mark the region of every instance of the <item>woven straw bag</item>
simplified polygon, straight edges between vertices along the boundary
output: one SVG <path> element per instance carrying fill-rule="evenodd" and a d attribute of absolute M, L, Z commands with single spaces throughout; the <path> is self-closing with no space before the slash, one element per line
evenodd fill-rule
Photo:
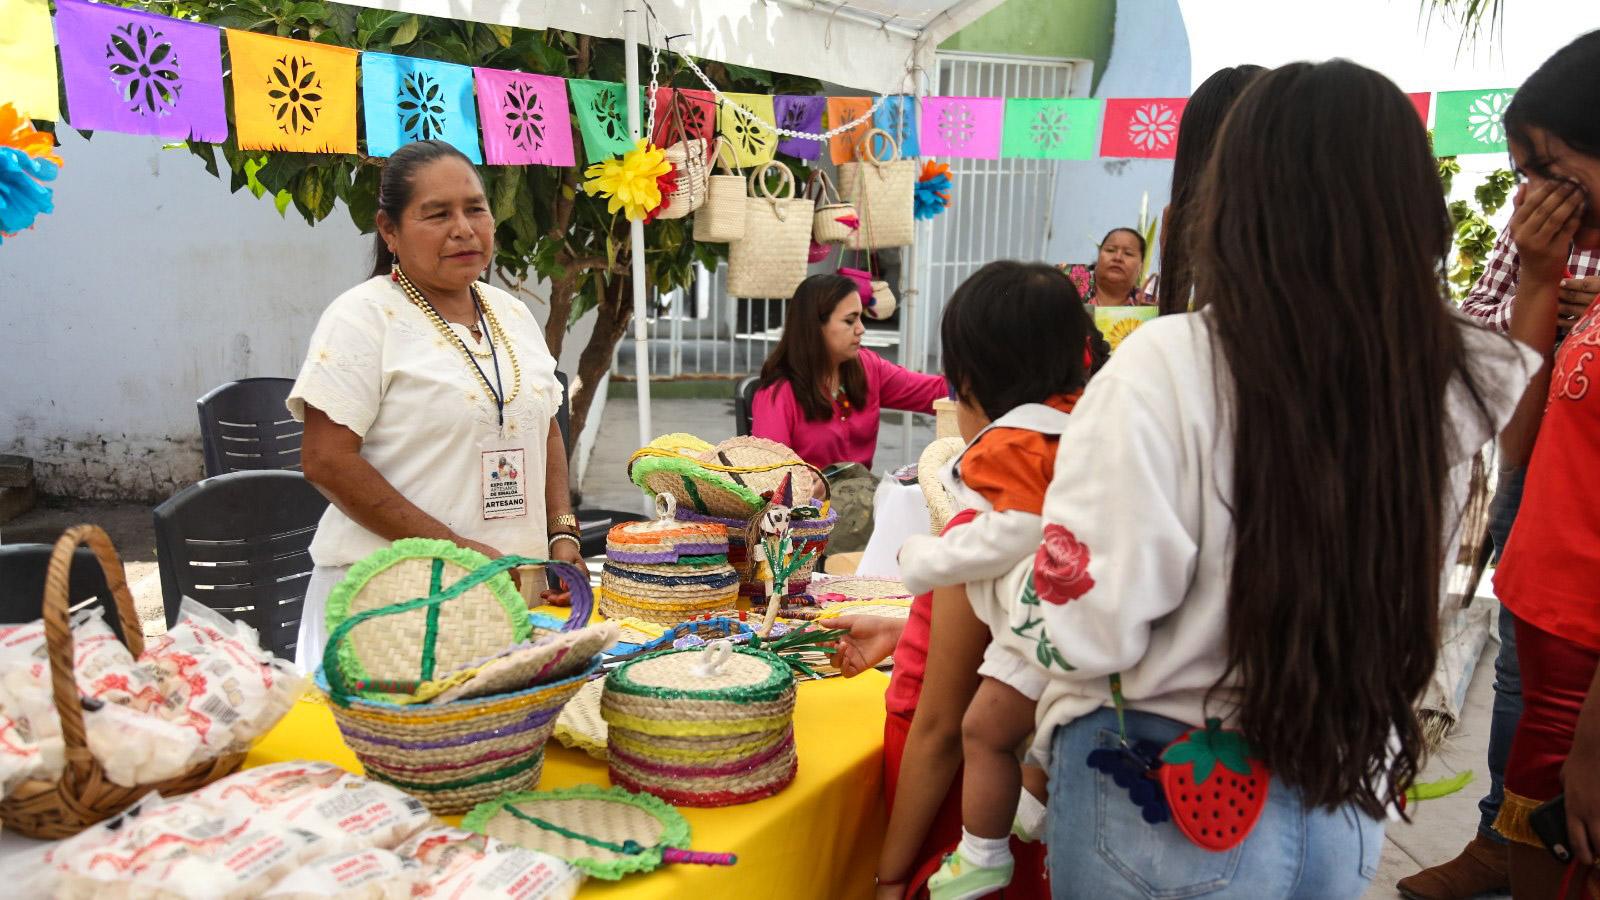
<path fill-rule="evenodd" d="M 709 174 L 706 200 L 696 212 L 693 230 L 694 239 L 701 242 L 726 243 L 740 240 L 744 236 L 746 189 L 744 175 L 731 160 L 733 151 L 725 139 L 719 136 L 716 140 L 712 153 L 716 166 L 729 174 Z"/>
<path fill-rule="evenodd" d="M 817 204 L 813 217 L 812 236 L 815 241 L 822 244 L 838 244 L 846 242 L 859 226 L 859 216 L 854 204 L 841 201 L 832 181 L 825 171 L 818 170 L 812 174 L 808 183 L 808 195 L 813 197 Z M 858 225 L 846 224 L 853 219 Z"/>
<path fill-rule="evenodd" d="M 858 148 L 857 161 L 839 165 L 841 198 L 855 205 L 863 224 L 849 239 L 848 244 L 852 249 L 874 249 L 905 246 L 912 243 L 914 235 L 914 191 L 918 173 L 916 160 L 900 160 L 898 145 L 888 133 L 874 128 L 864 136 Z M 875 138 L 884 141 L 886 159 L 877 155 Z"/>
<path fill-rule="evenodd" d="M 773 162 L 752 171 L 750 179 L 750 195 L 745 202 L 746 217 L 743 238 L 730 243 L 726 291 L 734 297 L 788 299 L 806 276 L 815 205 L 811 199 L 797 197 L 793 174 L 784 164 Z M 780 174 L 779 194 L 773 194 L 765 177 L 774 170 Z"/>
<path fill-rule="evenodd" d="M 71 837 L 96 823 L 116 815 L 153 790 L 166 797 L 190 792 L 235 771 L 244 760 L 244 752 L 229 753 L 198 764 L 180 776 L 155 783 L 126 787 L 113 784 L 88 748 L 83 712 L 74 671 L 75 652 L 68 605 L 69 576 L 75 549 L 86 544 L 94 552 L 116 603 L 126 645 L 136 659 L 145 651 L 138 617 L 120 560 L 108 535 L 96 525 L 80 525 L 67 530 L 56 542 L 47 573 L 42 608 L 53 693 L 65 748 L 65 766 L 57 780 L 34 779 L 22 782 L 0 803 L 0 818 L 6 828 L 40 840 Z"/>
<path fill-rule="evenodd" d="M 657 214 L 657 219 L 676 219 L 683 218 L 701 207 L 706 199 L 708 185 L 709 169 L 706 141 L 699 139 L 690 139 L 684 125 L 680 103 L 670 103 L 672 113 L 670 127 L 678 140 L 664 149 L 664 156 L 678 175 L 676 188 L 668 195 L 666 204 Z"/>

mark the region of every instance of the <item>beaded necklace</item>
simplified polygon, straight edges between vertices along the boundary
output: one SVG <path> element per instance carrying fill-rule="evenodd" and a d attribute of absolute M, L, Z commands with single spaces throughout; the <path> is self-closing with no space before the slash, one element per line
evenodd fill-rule
<path fill-rule="evenodd" d="M 477 354 L 452 330 L 442 316 L 398 266 L 393 269 L 393 280 L 399 285 L 410 301 L 424 313 L 439 332 L 462 351 L 488 397 L 496 404 L 499 424 L 504 425 L 504 407 L 514 401 L 521 391 L 520 364 L 490 305 L 484 302 L 476 281 L 470 285 L 475 308 L 490 346 L 489 354 Z M 497 383 L 501 381 L 496 345 L 497 341 L 505 349 L 513 374 L 513 385 L 509 394 L 504 394 L 491 385 L 485 372 L 473 356 L 482 356 L 493 359 Z"/>

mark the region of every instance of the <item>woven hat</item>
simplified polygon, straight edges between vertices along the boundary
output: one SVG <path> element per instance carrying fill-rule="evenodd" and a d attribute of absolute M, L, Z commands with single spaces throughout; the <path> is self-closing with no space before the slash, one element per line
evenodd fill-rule
<path fill-rule="evenodd" d="M 942 482 L 941 475 L 943 468 L 965 448 L 966 444 L 960 437 L 938 439 L 929 444 L 919 456 L 917 478 L 929 511 L 931 532 L 936 535 L 941 533 L 956 512 L 956 502 Z"/>
<path fill-rule="evenodd" d="M 730 854 L 712 854 L 689 852 L 690 828 L 683 816 L 661 800 L 646 794 L 635 794 L 616 788 L 581 785 L 556 791 L 511 793 L 480 805 L 462 819 L 462 827 L 508 843 L 562 858 L 592 877 L 615 881 L 629 874 L 651 871 L 664 863 L 692 863 L 712 865 L 733 865 L 737 858 Z"/>
<path fill-rule="evenodd" d="M 724 473 L 733 480 L 762 495 L 778 491 L 785 477 L 792 481 L 792 493 L 784 505 L 793 506 L 797 499 L 802 503 L 816 496 L 826 496 L 826 482 L 820 473 L 802 460 L 796 452 L 786 446 L 770 440 L 752 436 L 735 436 L 699 453 L 700 460 L 709 465 L 717 465 L 738 470 Z M 751 514 L 760 512 L 758 507 Z"/>
<path fill-rule="evenodd" d="M 634 453 L 629 462 L 629 478 L 650 495 L 672 494 L 681 510 L 744 522 L 761 512 L 769 502 L 761 495 L 775 490 L 786 473 L 792 478 L 794 495 L 802 502 L 826 490 L 826 479 L 792 450 L 775 442 L 748 436 L 735 437 L 714 446 L 678 433 L 658 438 Z"/>
<path fill-rule="evenodd" d="M 331 636 L 348 622 L 354 622 L 344 640 L 330 640 L 323 665 L 336 664 L 346 682 L 413 682 L 432 679 L 434 673 L 453 672 L 529 639 L 531 631 L 526 605 L 508 574 L 502 572 L 437 607 L 420 607 L 411 611 L 362 619 L 365 614 L 434 594 L 461 581 L 491 561 L 481 553 L 443 540 L 411 538 L 400 540 L 354 564 L 344 579 L 332 589 L 326 604 L 326 627 Z"/>

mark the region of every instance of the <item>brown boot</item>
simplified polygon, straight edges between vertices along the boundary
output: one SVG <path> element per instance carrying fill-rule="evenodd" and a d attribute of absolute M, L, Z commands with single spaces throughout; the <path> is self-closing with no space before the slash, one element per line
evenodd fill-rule
<path fill-rule="evenodd" d="M 1409 900 L 1464 900 L 1489 892 L 1508 892 L 1510 887 L 1506 848 L 1478 834 L 1456 858 L 1400 880 L 1396 886 L 1400 894 Z"/>

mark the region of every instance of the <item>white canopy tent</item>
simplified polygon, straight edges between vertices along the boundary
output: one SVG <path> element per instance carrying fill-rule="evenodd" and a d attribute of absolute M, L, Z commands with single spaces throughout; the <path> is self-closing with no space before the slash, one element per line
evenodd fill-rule
<path fill-rule="evenodd" d="M 932 72 L 937 45 L 1005 0 L 635 0 L 345 0 L 361 6 L 532 29 L 554 28 L 593 36 L 625 39 L 630 130 L 636 140 L 643 131 L 643 111 L 638 108 L 638 43 L 645 37 L 647 12 L 653 16 L 650 28 L 657 45 L 670 36 L 672 50 L 705 59 L 816 78 L 869 92 L 921 94 L 926 85 L 918 73 Z M 633 222 L 631 236 L 640 446 L 652 440 L 643 223 Z M 902 306 L 908 319 L 915 315 L 915 291 L 906 291 Z M 914 245 L 907 256 L 906 269 L 914 272 Z"/>

